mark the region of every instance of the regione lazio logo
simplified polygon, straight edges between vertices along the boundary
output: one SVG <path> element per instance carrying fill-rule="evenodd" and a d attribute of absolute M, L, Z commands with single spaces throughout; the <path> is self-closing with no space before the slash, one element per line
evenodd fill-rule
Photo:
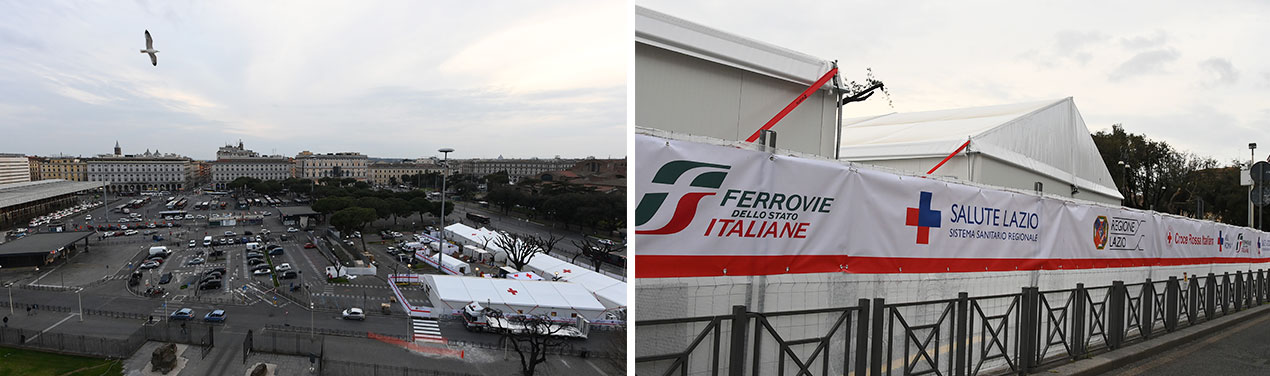
<path fill-rule="evenodd" d="M 648 235 L 664 235 L 678 233 L 689 226 L 696 214 L 699 202 L 706 197 L 715 195 L 729 172 L 719 170 L 729 170 L 732 166 L 684 160 L 675 160 L 667 163 L 658 169 L 651 183 L 665 185 L 668 191 L 674 188 L 676 183 L 686 176 L 691 179 L 688 187 L 707 189 L 683 193 L 672 201 L 673 213 L 669 221 L 662 227 L 650 230 L 637 230 L 635 234 Z M 670 196 L 671 192 L 651 192 L 643 194 L 636 208 L 636 227 L 644 226 L 660 211 Z"/>
<path fill-rule="evenodd" d="M 1095 245 L 1098 250 L 1103 250 L 1107 244 L 1108 236 L 1108 221 L 1106 216 L 1098 216 L 1093 225 L 1093 240 Z"/>
<path fill-rule="evenodd" d="M 931 209 L 932 192 L 923 191 L 920 194 L 919 204 L 917 208 L 908 207 L 906 213 L 906 226 L 917 226 L 916 244 L 929 244 L 929 239 L 930 227 L 939 228 L 941 225 L 941 211 Z"/>

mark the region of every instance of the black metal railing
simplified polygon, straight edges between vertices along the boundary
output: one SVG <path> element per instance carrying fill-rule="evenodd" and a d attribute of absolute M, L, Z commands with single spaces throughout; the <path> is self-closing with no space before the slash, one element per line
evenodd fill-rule
<path fill-rule="evenodd" d="M 1025 374 L 1054 363 L 1083 359 L 1101 352 L 1109 351 L 1256 306 L 1270 300 L 1270 282 L 1266 270 L 1261 270 L 1138 282 L 1114 281 L 1111 285 L 1042 291 L 1035 287 L 1024 287 L 1017 293 L 973 297 L 964 292 L 952 299 L 888 304 L 884 298 L 860 299 L 856 306 L 782 312 L 751 312 L 744 306 L 733 306 L 731 315 L 636 321 L 637 333 L 648 349 L 676 349 L 668 352 L 636 356 L 636 373 L 643 375 L 820 375 L 853 373 L 857 375 L 974 375 L 1005 372 Z"/>

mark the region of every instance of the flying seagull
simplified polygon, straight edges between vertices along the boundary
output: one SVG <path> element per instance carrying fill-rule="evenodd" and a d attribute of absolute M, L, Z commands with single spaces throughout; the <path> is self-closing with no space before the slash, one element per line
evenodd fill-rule
<path fill-rule="evenodd" d="M 146 49 L 139 51 L 142 53 L 150 54 L 149 55 L 153 65 L 157 67 L 157 58 L 156 54 L 160 51 L 153 49 L 153 41 L 150 34 L 147 29 L 145 32 L 146 45 Z"/>

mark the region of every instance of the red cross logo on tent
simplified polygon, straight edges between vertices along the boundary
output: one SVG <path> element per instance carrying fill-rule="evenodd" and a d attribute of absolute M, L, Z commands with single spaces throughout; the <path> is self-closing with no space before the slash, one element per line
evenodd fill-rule
<path fill-rule="evenodd" d="M 516 295 L 517 293 L 517 291 L 511 288 L 510 287 L 507 291 L 513 295 Z"/>
<path fill-rule="evenodd" d="M 571 273 L 571 270 L 569 269 L 563 269 L 563 273 Z"/>
<path fill-rule="evenodd" d="M 526 277 L 531 279 L 533 278 L 532 273 L 526 273 Z"/>

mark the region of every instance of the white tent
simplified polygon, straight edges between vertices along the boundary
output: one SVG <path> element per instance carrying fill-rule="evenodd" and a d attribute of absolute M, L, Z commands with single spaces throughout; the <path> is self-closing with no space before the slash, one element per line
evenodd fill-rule
<path fill-rule="evenodd" d="M 439 269 L 448 274 L 461 276 L 472 272 L 471 266 L 465 262 L 445 254 L 439 253 L 434 253 L 430 255 L 424 251 L 416 251 L 415 256 L 418 259 L 430 265 Z"/>
<path fill-rule="evenodd" d="M 595 272 L 588 268 L 576 265 L 556 258 L 549 255 L 539 253 L 533 256 L 526 265 L 526 269 L 535 271 L 545 276 L 553 276 L 558 277 L 562 280 L 577 284 L 584 287 L 594 295 L 608 310 L 623 309 L 627 304 L 626 283 L 602 274 Z"/>
<path fill-rule="evenodd" d="M 948 176 L 983 184 L 1032 191 L 1040 181 L 1043 193 L 1119 205 L 1122 198 L 1072 98 L 971 108 L 894 114 L 845 120 L 839 156 L 841 160 L 886 167 L 923 175 L 964 144 L 966 149 L 951 158 L 931 175 Z"/>
<path fill-rule="evenodd" d="M 472 302 L 477 302 L 487 307 L 503 310 L 505 314 L 544 315 L 560 321 L 572 320 L 578 316 L 594 321 L 600 319 L 606 308 L 585 289 L 577 284 L 561 282 L 502 279 L 432 275 L 427 275 L 424 282 L 430 285 L 430 299 L 441 309 L 447 312 L 455 312 Z"/>

